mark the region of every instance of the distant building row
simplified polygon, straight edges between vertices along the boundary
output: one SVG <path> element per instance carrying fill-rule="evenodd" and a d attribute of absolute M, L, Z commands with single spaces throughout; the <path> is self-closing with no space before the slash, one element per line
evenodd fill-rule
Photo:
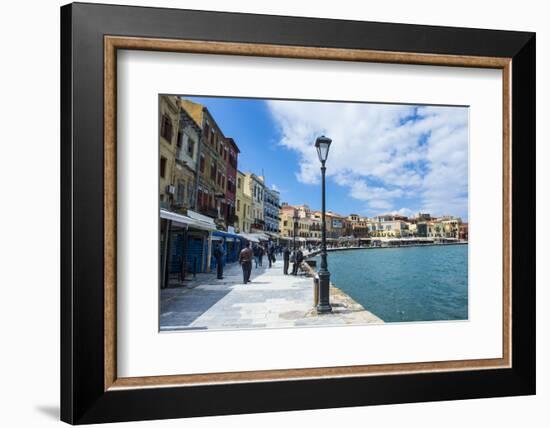
<path fill-rule="evenodd" d="M 404 216 L 391 214 L 372 217 L 364 217 L 354 214 L 344 216 L 328 211 L 326 215 L 326 222 L 327 238 L 334 239 L 343 237 L 364 238 L 405 238 L 409 237 L 446 238 L 464 240 L 468 240 L 468 224 L 462 222 L 461 218 L 452 216 L 446 216 L 435 218 L 425 213 L 420 213 L 416 216 L 411 218 Z M 283 203 L 281 210 L 280 228 L 282 237 L 293 237 L 295 232 L 297 237 L 309 239 L 314 241 L 321 237 L 321 212 L 312 210 L 306 205 L 293 206 Z"/>

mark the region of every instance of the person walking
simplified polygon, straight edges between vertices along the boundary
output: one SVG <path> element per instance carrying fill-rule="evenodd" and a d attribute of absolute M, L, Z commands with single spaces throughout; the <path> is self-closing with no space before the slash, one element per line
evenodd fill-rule
<path fill-rule="evenodd" d="M 290 258 L 290 249 L 287 247 L 285 247 L 283 252 L 284 270 L 283 268 L 284 274 L 284 275 L 288 275 L 288 271 Z"/>
<path fill-rule="evenodd" d="M 272 263 L 274 264 L 276 261 L 276 247 L 274 246 L 273 245 L 271 249 L 271 253 Z"/>
<path fill-rule="evenodd" d="M 223 259 L 225 254 L 224 245 L 224 241 L 222 240 L 217 243 L 214 253 L 214 256 L 216 261 L 217 271 L 217 279 L 223 279 L 223 270 L 224 266 L 223 263 Z"/>
<path fill-rule="evenodd" d="M 254 244 L 253 249 L 253 255 L 255 263 L 255 267 L 256 269 L 258 268 L 259 260 L 259 246 L 256 244 Z"/>
<path fill-rule="evenodd" d="M 250 247 L 250 243 L 247 243 L 245 247 L 241 251 L 239 254 L 239 262 L 242 268 L 243 274 L 243 283 L 246 284 L 250 282 L 250 278 L 252 267 L 253 250 Z"/>
<path fill-rule="evenodd" d="M 259 245 L 258 248 L 258 262 L 260 267 L 262 267 L 263 257 L 264 253 L 265 253 L 264 249 L 262 245 Z"/>
<path fill-rule="evenodd" d="M 269 264 L 269 268 L 271 268 L 273 263 L 275 262 L 275 248 L 273 244 L 271 244 L 268 248 L 267 253 Z"/>

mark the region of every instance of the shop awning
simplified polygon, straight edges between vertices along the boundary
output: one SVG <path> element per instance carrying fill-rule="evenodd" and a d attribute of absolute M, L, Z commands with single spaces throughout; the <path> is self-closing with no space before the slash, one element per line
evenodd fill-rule
<path fill-rule="evenodd" d="M 252 235 L 254 234 L 244 233 L 240 233 L 239 235 L 243 238 L 251 242 L 255 242 L 258 243 L 259 241 L 259 239 L 255 236 Z"/>
<path fill-rule="evenodd" d="M 183 215 L 172 212 L 167 210 L 161 209 L 160 212 L 160 217 L 167 220 L 170 220 L 179 225 L 184 227 L 191 228 L 208 231 L 213 231 L 217 230 L 214 222 L 212 221 L 211 223 L 207 221 L 196 219 Z"/>
<path fill-rule="evenodd" d="M 238 234 L 229 232 L 221 231 L 217 231 L 213 232 L 212 237 L 213 240 L 219 240 L 224 239 L 224 240 L 229 242 L 233 241 L 237 239 L 248 239 L 243 236 Z"/>

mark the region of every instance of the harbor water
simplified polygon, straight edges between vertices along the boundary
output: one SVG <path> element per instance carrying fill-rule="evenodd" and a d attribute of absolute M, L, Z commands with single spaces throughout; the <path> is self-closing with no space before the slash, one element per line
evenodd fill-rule
<path fill-rule="evenodd" d="M 359 303 L 366 309 L 387 322 L 462 320 L 468 319 L 468 245 L 435 245 L 431 246 L 350 250 L 346 251 L 332 251 L 328 253 L 328 265 L 332 283 Z M 321 259 L 316 256 L 317 267 Z"/>

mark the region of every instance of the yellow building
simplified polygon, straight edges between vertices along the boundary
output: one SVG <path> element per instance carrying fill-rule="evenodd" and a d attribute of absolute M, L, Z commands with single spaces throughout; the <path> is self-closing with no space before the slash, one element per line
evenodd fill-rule
<path fill-rule="evenodd" d="M 237 171 L 236 207 L 236 214 L 238 218 L 238 231 L 247 233 L 250 232 L 250 227 L 254 220 L 252 213 L 252 197 L 249 186 L 245 185 L 247 176 L 240 171 Z"/>
<path fill-rule="evenodd" d="M 258 176 L 253 173 L 245 173 L 244 185 L 245 187 L 249 191 L 252 198 L 252 204 L 251 213 L 253 220 L 250 227 L 253 232 L 262 232 L 265 230 L 264 209 L 264 202 L 265 184 L 263 176 Z"/>
<path fill-rule="evenodd" d="M 295 208 L 286 204 L 283 204 L 280 210 L 279 218 L 280 216 L 279 224 L 280 236 L 286 238 L 292 238 L 294 235 L 294 222 L 293 218 L 295 213 Z"/>
<path fill-rule="evenodd" d="M 173 96 L 160 96 L 160 134 L 160 155 L 159 174 L 160 178 L 159 182 L 160 186 L 159 190 L 160 204 L 162 208 L 170 209 L 175 199 L 176 189 L 174 182 L 176 152 L 179 126 L 179 106 L 177 97 Z"/>
<path fill-rule="evenodd" d="M 304 238 L 308 241 L 315 241 L 321 239 L 321 224 L 320 219 L 313 217 L 311 211 L 307 205 L 292 206 L 284 203 L 280 210 L 280 220 L 279 227 L 280 231 L 280 236 L 286 238 L 294 238 L 294 216 L 296 215 L 297 219 L 296 230 L 296 236 L 300 238 Z"/>

